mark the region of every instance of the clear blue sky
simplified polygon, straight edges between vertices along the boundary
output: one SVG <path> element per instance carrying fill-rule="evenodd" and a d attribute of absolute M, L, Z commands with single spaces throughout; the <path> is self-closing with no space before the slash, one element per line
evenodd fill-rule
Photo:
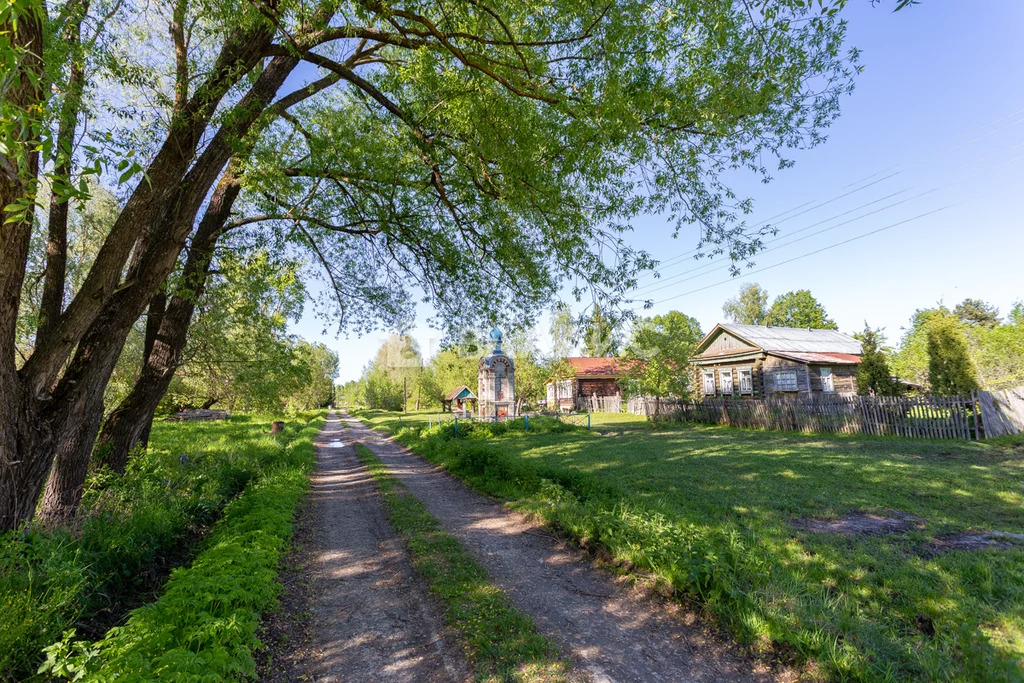
<path fill-rule="evenodd" d="M 680 310 L 697 318 L 706 332 L 721 319 L 721 304 L 747 282 L 759 282 L 772 296 L 794 289 L 811 289 L 843 331 L 861 330 L 865 321 L 884 329 L 893 343 L 915 309 L 943 302 L 951 306 L 966 297 L 985 298 L 1007 313 L 1014 300 L 1024 299 L 1024 234 L 1020 199 L 1024 184 L 1024 45 L 1019 34 L 1024 22 L 1024 3 L 1017 0 L 930 0 L 894 14 L 892 0 L 873 8 L 868 0 L 850 0 L 847 12 L 850 44 L 861 48 L 864 71 L 824 144 L 796 156 L 797 164 L 765 186 L 751 177 L 736 184 L 738 192 L 756 198 L 752 225 L 773 217 L 780 231 L 773 250 L 759 254 L 751 273 L 731 279 L 725 266 L 686 258 L 663 266 L 663 278 L 637 294 L 660 302 L 648 313 Z M 342 381 L 356 378 L 388 333 L 336 337 L 308 312 L 291 330 L 310 340 L 320 340 L 339 351 Z M 631 241 L 664 261 L 693 249 L 696 235 L 683 232 L 675 242 L 668 239 L 670 227 L 654 215 L 636 220 Z M 441 334 L 425 327 L 426 310 L 412 331 L 428 356 Z M 908 219 L 906 223 L 788 263 L 782 262 Z M 543 347 L 547 341 L 547 319 L 542 317 L 537 333 Z"/>

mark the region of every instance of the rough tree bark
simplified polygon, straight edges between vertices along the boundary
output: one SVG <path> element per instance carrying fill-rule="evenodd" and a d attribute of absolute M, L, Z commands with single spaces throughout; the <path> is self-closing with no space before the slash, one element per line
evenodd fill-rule
<path fill-rule="evenodd" d="M 39 403 L 27 392 L 20 380 L 17 366 L 16 329 L 20 299 L 31 235 L 33 214 L 31 208 L 19 219 L 0 209 L 0 351 L 0 495 L 0 528 L 9 528 L 31 515 L 37 499 L 32 494 L 32 482 L 44 478 L 48 464 L 24 459 L 22 453 L 35 450 L 48 439 L 46 427 L 34 418 Z M 2 94 L 11 111 L 21 112 L 29 122 L 42 106 L 44 96 L 42 64 L 45 6 L 40 4 L 19 16 L 10 13 L 0 25 L 0 31 L 16 50 L 24 51 L 18 73 L 11 75 L 9 88 Z M 0 158 L 0 207 L 5 207 L 25 199 L 32 199 L 39 165 L 38 145 L 32 143 L 39 130 L 36 125 L 17 126 L 9 142 L 12 146 L 11 152 Z"/>
<path fill-rule="evenodd" d="M 105 422 L 97 442 L 95 451 L 98 462 L 122 474 L 132 451 L 146 445 L 154 413 L 181 362 L 187 339 L 187 333 L 198 300 L 203 294 L 217 238 L 221 235 L 240 190 L 240 176 L 230 166 L 216 188 L 197 231 L 182 273 L 183 291 L 172 297 L 169 304 L 159 317 L 151 347 L 148 343 L 142 368 L 131 391 L 119 404 Z"/>
<path fill-rule="evenodd" d="M 231 156 L 234 144 L 257 122 L 299 60 L 291 56 L 274 58 L 235 108 L 238 115 L 218 131 L 200 157 L 178 186 L 175 201 L 146 234 L 144 255 L 129 267 L 127 278 L 133 284 L 115 292 L 78 346 L 74 357 L 61 382 L 68 389 L 54 398 L 61 401 L 64 419 L 45 493 L 42 498 L 39 516 L 46 524 L 65 520 L 77 512 L 88 467 L 103 413 L 103 392 L 132 326 L 173 269 L 207 194 Z M 267 47 L 254 46 L 256 57 Z"/>
<path fill-rule="evenodd" d="M 69 205 L 66 197 L 62 197 L 61 193 L 54 189 L 50 192 L 46 263 L 36 336 L 37 342 L 45 340 L 55 327 L 63 309 L 67 259 L 67 240 Z M 69 24 L 63 39 L 68 43 L 71 54 L 71 66 L 65 98 L 60 108 L 53 175 L 70 183 L 72 164 L 72 148 L 82 101 L 85 76 L 84 56 L 80 54 L 82 22 L 89 10 L 89 0 L 83 0 L 75 9 L 76 14 Z"/>
<path fill-rule="evenodd" d="M 0 336 L 0 345 L 11 349 L 0 348 L 1 423 L 4 435 L 0 438 L 0 529 L 14 528 L 31 519 L 48 473 L 51 478 L 42 514 L 49 521 L 63 518 L 77 510 L 89 454 L 102 414 L 103 393 L 128 331 L 172 268 L 186 236 L 169 228 L 179 224 L 191 207 L 194 215 L 227 159 L 226 155 L 211 171 L 212 159 L 198 173 L 194 153 L 221 98 L 257 63 L 270 44 L 273 30 L 266 27 L 230 34 L 209 76 L 170 127 L 167 138 L 148 169 L 149 182 L 139 183 L 103 245 L 85 282 L 51 334 L 41 341 L 21 369 L 14 369 L 14 329 L 27 252 L 27 234 L 8 251 L 7 230 L 17 231 L 18 227 L 4 229 L 4 248 L 0 262 Z M 145 231 L 156 236 L 137 268 L 121 283 L 121 273 L 129 253 Z M 1 188 L 0 196 L 26 197 L 25 188 Z M 72 350 L 75 354 L 64 374 L 60 374 Z"/>

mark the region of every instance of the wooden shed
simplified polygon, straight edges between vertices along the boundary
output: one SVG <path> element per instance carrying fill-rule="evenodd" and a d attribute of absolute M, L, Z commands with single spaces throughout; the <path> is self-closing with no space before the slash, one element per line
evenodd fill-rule
<path fill-rule="evenodd" d="M 700 396 L 770 397 L 806 397 L 856 394 L 856 377 L 862 347 L 858 340 L 834 330 L 730 324 L 719 324 L 699 343 L 691 360 L 696 368 L 696 393 Z"/>

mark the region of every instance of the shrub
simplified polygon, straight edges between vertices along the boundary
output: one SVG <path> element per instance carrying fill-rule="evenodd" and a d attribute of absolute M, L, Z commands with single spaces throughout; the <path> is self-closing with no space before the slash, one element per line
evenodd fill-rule
<path fill-rule="evenodd" d="M 174 570 L 162 596 L 156 601 L 132 612 L 125 626 L 111 629 L 103 639 L 90 645 L 71 643 L 69 637 L 48 649 L 48 659 L 44 667 L 48 670 L 82 672 L 85 680 L 146 681 L 156 679 L 214 681 L 254 676 L 256 670 L 252 652 L 261 645 L 255 635 L 263 612 L 274 606 L 279 588 L 276 578 L 280 556 L 292 530 L 292 519 L 297 503 L 308 487 L 308 474 L 314 463 L 312 440 L 319 430 L 319 423 L 307 427 L 285 450 L 284 456 L 228 506 L 191 567 Z"/>
<path fill-rule="evenodd" d="M 217 519 L 226 504 L 266 468 L 281 458 L 285 443 L 294 438 L 301 424 L 291 422 L 279 436 L 265 434 L 270 420 L 238 416 L 225 423 L 155 423 L 150 448 L 132 459 L 123 478 L 102 471 L 91 473 L 83 498 L 81 515 L 74 529 L 43 530 L 34 526 L 0 536 L 0 680 L 22 680 L 34 674 L 42 658 L 42 648 L 60 639 L 62 633 L 76 624 L 86 637 L 96 637 L 92 629 L 106 626 L 161 582 L 169 567 L 187 560 L 193 542 Z M 303 426 L 317 413 L 301 415 Z M 181 454 L 187 454 L 187 465 L 181 462 Z"/>

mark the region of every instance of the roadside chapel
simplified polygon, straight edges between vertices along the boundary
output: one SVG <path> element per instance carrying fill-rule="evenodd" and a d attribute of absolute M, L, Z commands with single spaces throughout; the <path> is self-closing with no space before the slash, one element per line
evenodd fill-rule
<path fill-rule="evenodd" d="M 515 417 L 514 370 L 513 362 L 501 349 L 503 335 L 496 325 L 489 335 L 494 350 L 480 359 L 478 369 L 478 406 L 480 419 L 503 420 Z"/>

